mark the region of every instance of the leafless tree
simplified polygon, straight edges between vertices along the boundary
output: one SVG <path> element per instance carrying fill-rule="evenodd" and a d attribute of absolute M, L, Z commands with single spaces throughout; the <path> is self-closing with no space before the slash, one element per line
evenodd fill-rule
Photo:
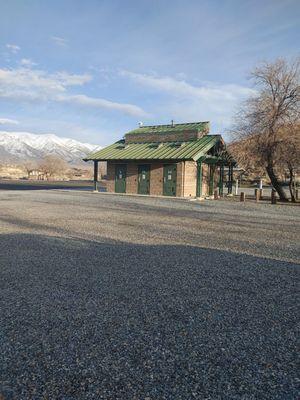
<path fill-rule="evenodd" d="M 284 144 L 281 139 L 281 132 L 284 127 L 293 125 L 294 127 L 299 122 L 300 112 L 300 85 L 299 81 L 300 69 L 300 59 L 290 63 L 283 59 L 279 59 L 273 63 L 264 63 L 252 71 L 251 77 L 254 82 L 256 93 L 246 101 L 238 113 L 235 126 L 233 130 L 235 139 L 245 144 L 244 150 L 247 157 L 255 159 L 257 164 L 265 169 L 275 190 L 276 190 L 281 200 L 288 200 L 281 183 L 277 175 L 280 167 Z"/>
<path fill-rule="evenodd" d="M 289 186 L 290 194 L 292 202 L 296 202 L 296 174 L 300 169 L 300 124 L 290 124 L 280 131 L 279 136 L 279 141 L 280 141 L 278 153 L 279 159 L 279 165 L 283 174 L 288 170 L 289 180 Z"/>
<path fill-rule="evenodd" d="M 50 177 L 52 177 L 56 175 L 61 175 L 66 172 L 67 168 L 67 163 L 62 159 L 54 155 L 48 155 L 41 161 L 39 165 L 39 169 L 44 173 L 48 181 Z"/>
<path fill-rule="evenodd" d="M 24 168 L 27 174 L 28 178 L 30 178 L 31 173 L 37 169 L 38 167 L 37 168 L 37 163 L 33 161 L 26 161 L 24 164 Z"/>

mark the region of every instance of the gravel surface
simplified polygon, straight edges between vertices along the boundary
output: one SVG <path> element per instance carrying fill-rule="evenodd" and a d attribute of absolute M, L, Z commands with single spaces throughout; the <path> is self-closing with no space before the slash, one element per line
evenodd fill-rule
<path fill-rule="evenodd" d="M 155 400 L 174 399 L 297 399 L 300 393 L 297 378 L 297 325 L 300 247 L 300 206 L 241 203 L 227 200 L 202 202 L 70 191 L 47 191 L 0 191 L 0 373 L 1 380 L 0 399 L 67 399 Z"/>

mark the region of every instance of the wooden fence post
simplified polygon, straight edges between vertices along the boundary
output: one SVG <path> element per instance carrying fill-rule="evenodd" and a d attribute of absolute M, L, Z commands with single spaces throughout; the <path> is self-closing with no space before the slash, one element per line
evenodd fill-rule
<path fill-rule="evenodd" d="M 255 199 L 257 203 L 260 199 L 260 189 L 257 189 L 256 187 L 255 192 Z"/>
<path fill-rule="evenodd" d="M 218 189 L 215 189 L 214 192 L 214 200 L 217 200 L 219 198 L 218 193 Z"/>
<path fill-rule="evenodd" d="M 245 192 L 241 192 L 240 197 L 240 202 L 245 202 Z"/>
<path fill-rule="evenodd" d="M 277 202 L 276 194 L 276 190 L 274 189 L 272 189 L 271 196 L 271 204 L 276 204 Z"/>
<path fill-rule="evenodd" d="M 235 182 L 235 195 L 238 195 L 238 179 L 236 179 Z"/>

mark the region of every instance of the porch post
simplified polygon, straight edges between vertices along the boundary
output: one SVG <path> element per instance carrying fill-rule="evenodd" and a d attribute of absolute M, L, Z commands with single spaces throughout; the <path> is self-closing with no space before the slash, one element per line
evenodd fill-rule
<path fill-rule="evenodd" d="M 223 196 L 223 189 L 224 173 L 224 166 L 222 163 L 220 166 L 219 175 L 220 173 L 219 178 L 219 195 L 222 196 Z"/>
<path fill-rule="evenodd" d="M 196 195 L 197 197 L 201 197 L 202 193 L 202 161 L 199 161 L 197 164 L 197 182 Z"/>
<path fill-rule="evenodd" d="M 232 194 L 232 185 L 233 173 L 233 169 L 231 164 L 229 164 L 228 171 L 228 194 Z"/>
<path fill-rule="evenodd" d="M 212 196 L 214 193 L 214 181 L 215 165 L 213 164 L 209 164 L 209 196 Z"/>
<path fill-rule="evenodd" d="M 96 160 L 94 160 L 94 191 L 98 191 L 98 161 Z"/>

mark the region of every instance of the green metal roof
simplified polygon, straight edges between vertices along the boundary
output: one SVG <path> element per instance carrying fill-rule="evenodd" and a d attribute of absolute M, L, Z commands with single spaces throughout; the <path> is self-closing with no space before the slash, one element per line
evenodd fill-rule
<path fill-rule="evenodd" d="M 160 134 L 167 133 L 174 133 L 182 131 L 192 130 L 199 131 L 209 130 L 209 123 L 210 122 L 206 121 L 204 122 L 184 123 L 180 124 L 168 125 L 142 126 L 134 130 L 127 132 L 127 134 L 145 134 L 162 133 Z"/>
<path fill-rule="evenodd" d="M 125 140 L 121 140 L 113 144 L 94 153 L 88 155 L 85 161 L 92 160 L 104 161 L 109 160 L 171 160 L 175 159 L 180 160 L 193 160 L 197 161 L 200 157 L 204 156 L 219 140 L 222 140 L 220 135 L 206 135 L 199 139 L 185 142 L 168 142 L 136 143 L 131 143 L 125 146 Z"/>

